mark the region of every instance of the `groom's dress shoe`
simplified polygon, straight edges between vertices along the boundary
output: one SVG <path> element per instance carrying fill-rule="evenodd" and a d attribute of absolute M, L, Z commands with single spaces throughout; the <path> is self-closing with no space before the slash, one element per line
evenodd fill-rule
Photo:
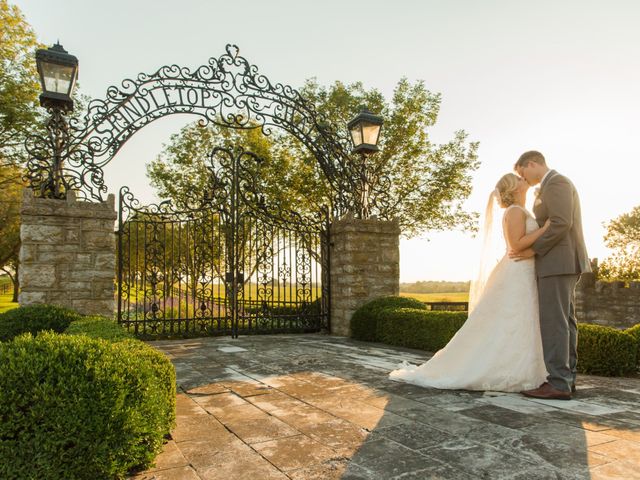
<path fill-rule="evenodd" d="M 572 394 L 576 393 L 576 386 L 577 385 L 573 384 L 571 386 L 571 392 Z"/>
<path fill-rule="evenodd" d="M 569 400 L 571 399 L 571 393 L 562 391 L 555 388 L 548 383 L 544 383 L 539 387 L 535 389 L 520 392 L 525 396 L 533 398 L 546 399 Z"/>

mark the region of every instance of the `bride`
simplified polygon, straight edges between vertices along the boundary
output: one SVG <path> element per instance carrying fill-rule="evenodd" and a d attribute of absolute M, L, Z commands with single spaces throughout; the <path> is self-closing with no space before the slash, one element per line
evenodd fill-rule
<path fill-rule="evenodd" d="M 403 363 L 399 369 L 390 373 L 390 378 L 422 386 L 447 389 L 486 390 L 516 392 L 537 387 L 546 380 L 547 374 L 544 362 L 539 326 L 539 311 L 534 259 L 515 261 L 506 256 L 507 249 L 520 251 L 529 247 L 548 227 L 548 222 L 540 229 L 534 218 L 524 207 L 528 183 L 510 172 L 501 178 L 490 196 L 484 226 L 484 242 L 480 273 L 471 288 L 468 319 L 446 346 L 435 354 L 429 361 L 419 366 Z M 496 263 L 496 257 L 491 261 L 491 239 L 493 210 L 496 203 L 505 210 L 502 219 L 501 259 Z"/>

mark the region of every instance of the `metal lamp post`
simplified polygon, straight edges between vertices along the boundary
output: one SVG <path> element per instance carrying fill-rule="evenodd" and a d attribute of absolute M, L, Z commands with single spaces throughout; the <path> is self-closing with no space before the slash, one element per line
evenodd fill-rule
<path fill-rule="evenodd" d="M 360 218 L 368 218 L 370 214 L 371 177 L 368 171 L 367 156 L 379 151 L 378 143 L 381 129 L 383 122 L 383 118 L 372 113 L 363 106 L 360 111 L 347 125 L 354 146 L 352 153 L 360 155 L 360 164 L 357 172 L 359 196 L 357 208 Z"/>
<path fill-rule="evenodd" d="M 44 196 L 55 198 L 64 198 L 66 190 L 65 180 L 63 173 L 63 162 L 66 156 L 69 138 L 68 125 L 65 115 L 73 111 L 74 104 L 72 97 L 76 82 L 78 71 L 78 59 L 69 53 L 57 42 L 52 48 L 36 50 L 36 59 L 37 67 L 43 92 L 40 96 L 40 105 L 47 109 L 50 115 L 46 125 L 52 155 L 49 170 L 49 178 L 41 187 L 44 191 L 40 193 Z"/>

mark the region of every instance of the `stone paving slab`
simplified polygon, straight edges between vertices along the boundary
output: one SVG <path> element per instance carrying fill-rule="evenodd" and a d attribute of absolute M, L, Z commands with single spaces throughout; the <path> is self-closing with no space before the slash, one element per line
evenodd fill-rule
<path fill-rule="evenodd" d="M 170 357 L 177 370 L 177 425 L 153 468 L 130 478 L 137 480 L 279 479 L 306 480 L 496 479 L 500 480 L 561 479 L 640 479 L 640 378 L 613 378 L 578 376 L 578 392 L 571 401 L 541 401 L 510 393 L 436 390 L 390 381 L 386 375 L 403 360 L 419 364 L 430 358 L 427 353 L 317 334 L 194 339 L 150 342 Z"/>

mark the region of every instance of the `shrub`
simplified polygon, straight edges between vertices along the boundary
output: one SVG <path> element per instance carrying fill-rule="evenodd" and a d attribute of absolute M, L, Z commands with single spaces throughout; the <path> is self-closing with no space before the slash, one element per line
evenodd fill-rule
<path fill-rule="evenodd" d="M 0 343 L 0 363 L 3 367 L 0 385 L 0 478 L 12 479 L 35 478 L 94 479 L 121 478 L 131 469 L 148 467 L 162 446 L 163 438 L 173 425 L 175 406 L 175 375 L 172 365 L 164 355 L 135 339 L 112 343 L 79 335 L 61 335 L 45 332 L 34 338 L 29 334 L 15 338 L 12 342 Z"/>
<path fill-rule="evenodd" d="M 392 309 L 407 308 L 425 310 L 426 312 L 427 307 L 424 303 L 412 298 L 396 296 L 387 296 L 376 299 L 365 304 L 358 309 L 353 315 L 350 322 L 352 338 L 364 341 L 381 341 L 377 336 L 377 323 L 381 311 L 387 309 Z"/>
<path fill-rule="evenodd" d="M 624 331 L 627 333 L 631 335 L 635 338 L 637 348 L 636 353 L 636 360 L 638 368 L 640 368 L 640 323 Z"/>
<path fill-rule="evenodd" d="M 636 369 L 637 342 L 633 335 L 613 328 L 589 324 L 578 324 L 578 371 L 582 373 L 610 376 L 622 375 L 633 373 Z"/>
<path fill-rule="evenodd" d="M 59 306 L 51 305 L 33 305 L 16 308 L 0 314 L 0 341 L 5 341 L 10 340 L 16 336 L 25 333 L 30 333 L 35 335 L 39 332 L 46 330 L 51 330 L 59 333 L 64 331 L 72 321 L 79 319 L 80 315 L 73 311 Z"/>
<path fill-rule="evenodd" d="M 434 352 L 444 347 L 461 327 L 467 319 L 467 312 L 456 312 L 428 311 L 419 309 L 402 308 L 398 309 L 387 309 L 380 311 L 377 323 L 377 336 L 381 342 L 392 345 L 419 349 Z"/>
<path fill-rule="evenodd" d="M 132 334 L 128 332 L 116 322 L 106 317 L 98 316 L 89 316 L 73 321 L 63 333 L 74 335 L 85 335 L 92 338 L 97 338 L 112 341 L 112 342 L 135 338 Z"/>

